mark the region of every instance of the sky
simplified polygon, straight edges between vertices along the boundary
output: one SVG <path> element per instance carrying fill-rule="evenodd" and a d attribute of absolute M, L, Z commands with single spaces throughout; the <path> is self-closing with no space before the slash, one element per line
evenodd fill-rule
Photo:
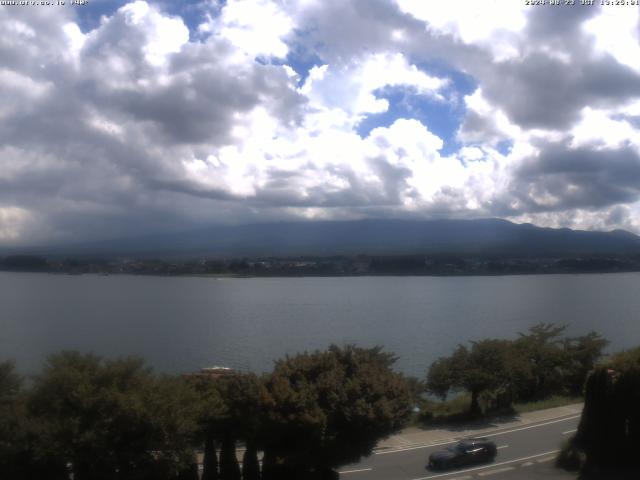
<path fill-rule="evenodd" d="M 526 5 L 526 1 L 322 0 L 164 0 L 152 1 L 90 0 L 84 5 L 53 1 L 49 5 L 0 3 L 0 246 L 60 243 L 186 231 L 213 224 L 364 218 L 501 218 L 520 223 L 591 230 L 625 229 L 640 234 L 640 7 L 631 5 L 564 5 Z"/>

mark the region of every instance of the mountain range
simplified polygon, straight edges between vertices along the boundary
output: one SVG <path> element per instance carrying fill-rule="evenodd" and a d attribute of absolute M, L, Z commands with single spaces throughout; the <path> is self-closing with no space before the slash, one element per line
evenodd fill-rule
<path fill-rule="evenodd" d="M 214 226 L 177 234 L 154 235 L 64 246 L 52 246 L 29 249 L 29 253 L 52 256 L 129 256 L 142 258 L 178 256 L 245 257 L 282 257 L 305 256 L 449 254 L 469 256 L 526 257 L 557 257 L 581 255 L 619 255 L 640 253 L 640 237 L 627 231 L 617 230 L 606 232 L 543 228 L 528 224 L 518 224 L 500 219 L 455 220 L 451 219 L 415 220 L 366 219 L 351 221 L 306 221 Z"/>

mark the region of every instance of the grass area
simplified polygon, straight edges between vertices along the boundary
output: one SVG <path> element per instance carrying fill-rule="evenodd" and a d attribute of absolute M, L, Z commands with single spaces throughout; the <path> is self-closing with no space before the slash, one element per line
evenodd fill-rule
<path fill-rule="evenodd" d="M 468 411 L 471 397 L 470 395 L 465 393 L 446 401 L 438 402 L 426 402 L 426 410 L 432 414 L 434 418 L 441 417 L 446 417 L 465 413 Z"/>
<path fill-rule="evenodd" d="M 478 417 L 472 417 L 469 413 L 470 395 L 465 393 L 446 401 L 441 401 L 423 400 L 420 405 L 420 413 L 415 414 L 410 425 L 423 426 L 465 422 L 478 419 Z M 582 402 L 584 400 L 580 397 L 554 396 L 547 399 L 537 401 L 514 404 L 509 410 L 488 411 L 483 414 L 482 418 L 489 418 L 509 414 L 518 414 L 568 405 Z"/>
<path fill-rule="evenodd" d="M 552 396 L 550 398 L 539 401 L 515 404 L 513 408 L 516 413 L 522 413 L 558 407 L 572 404 L 581 403 L 585 400 L 581 397 Z"/>
<path fill-rule="evenodd" d="M 445 401 L 422 400 L 420 404 L 420 413 L 416 414 L 413 419 L 412 424 L 420 426 L 468 421 L 472 419 L 468 413 L 471 395 L 464 393 Z"/>

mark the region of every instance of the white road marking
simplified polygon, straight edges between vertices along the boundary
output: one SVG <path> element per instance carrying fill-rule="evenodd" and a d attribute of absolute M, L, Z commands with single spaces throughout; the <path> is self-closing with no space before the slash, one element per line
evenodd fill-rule
<path fill-rule="evenodd" d="M 503 446 L 498 446 L 497 449 L 500 449 L 507 448 L 510 446 L 508 445 L 501 445 Z"/>
<path fill-rule="evenodd" d="M 523 463 L 522 462 L 521 467 L 526 467 L 534 465 L 534 462 L 528 461 L 528 462 Z"/>
<path fill-rule="evenodd" d="M 514 432 L 548 425 L 577 418 L 578 418 L 582 415 L 574 415 L 572 416 L 558 419 L 545 422 L 540 424 L 530 425 L 527 426 L 496 433 L 488 433 L 478 434 L 482 437 L 489 437 L 501 435 Z M 450 440 L 437 443 L 420 445 L 412 447 L 402 448 L 392 450 L 377 452 L 373 453 L 376 455 L 390 454 L 395 453 L 414 450 L 427 448 L 454 443 L 457 439 L 450 439 Z"/>
<path fill-rule="evenodd" d="M 560 450 L 555 450 L 546 452 L 503 462 L 495 463 L 488 465 L 476 467 L 455 472 L 446 473 L 424 477 L 420 477 L 411 480 L 426 480 L 448 476 L 463 473 L 500 466 L 518 462 L 557 453 Z"/>
<path fill-rule="evenodd" d="M 575 415 L 570 417 L 560 419 L 534 425 L 531 425 L 510 430 L 491 434 L 491 433 L 481 435 L 484 437 L 488 437 L 501 435 L 514 432 L 548 425 L 577 418 L 578 418 L 582 415 Z"/>
<path fill-rule="evenodd" d="M 383 452 L 375 452 L 374 455 L 387 455 L 388 453 L 407 452 L 410 450 L 418 450 L 422 448 L 437 447 L 441 445 L 447 445 L 456 441 L 454 437 L 444 442 L 432 443 L 416 446 L 418 447 L 397 448 L 394 450 L 387 450 Z"/>
<path fill-rule="evenodd" d="M 539 463 L 542 463 L 554 460 L 557 457 L 553 456 L 549 456 L 551 457 L 546 457 L 541 459 L 535 460 Z"/>
<path fill-rule="evenodd" d="M 365 469 L 361 469 L 342 471 L 337 472 L 340 474 L 345 474 L 361 472 L 370 471 L 373 469 L 371 468 L 363 468 Z"/>
<path fill-rule="evenodd" d="M 516 467 L 509 466 L 508 467 L 504 467 L 499 469 L 487 471 L 488 472 L 482 472 L 477 475 L 479 476 L 486 476 L 501 473 L 507 471 L 514 470 L 515 468 Z"/>
<path fill-rule="evenodd" d="M 561 435 L 566 435 L 577 431 L 577 429 L 571 429 L 573 430 L 569 430 L 561 433 L 563 434 Z"/>
<path fill-rule="evenodd" d="M 378 455 L 388 454 L 407 451 L 421 449 L 450 444 L 457 441 L 454 439 L 449 439 L 449 440 L 437 443 L 427 444 L 422 445 L 418 446 L 404 448 L 391 450 L 387 451 L 376 452 L 373 454 Z"/>

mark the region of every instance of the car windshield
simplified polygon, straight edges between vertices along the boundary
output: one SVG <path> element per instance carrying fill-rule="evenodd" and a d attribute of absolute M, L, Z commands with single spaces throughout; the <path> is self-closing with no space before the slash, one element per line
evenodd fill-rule
<path fill-rule="evenodd" d="M 466 453 L 466 449 L 462 446 L 459 444 L 455 445 L 454 445 L 447 447 L 447 450 L 454 453 L 458 454 L 462 454 Z"/>

